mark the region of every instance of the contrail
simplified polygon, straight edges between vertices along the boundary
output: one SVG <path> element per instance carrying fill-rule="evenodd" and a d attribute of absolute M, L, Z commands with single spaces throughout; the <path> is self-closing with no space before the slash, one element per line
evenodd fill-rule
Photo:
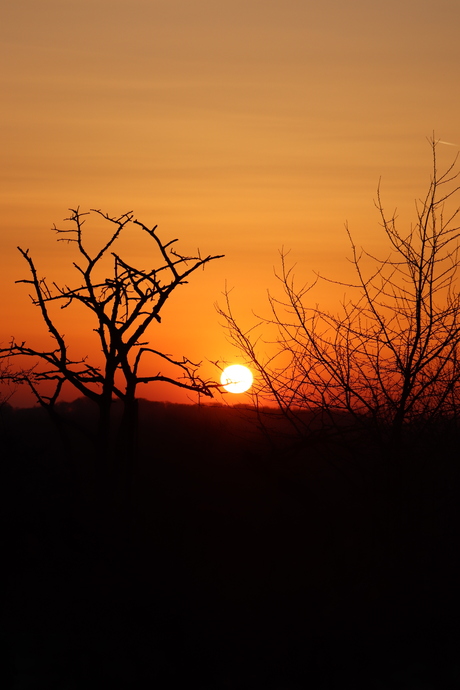
<path fill-rule="evenodd" d="M 439 143 L 452 146 L 459 147 L 458 145 L 453 143 L 441 140 L 438 140 L 437 143 Z"/>

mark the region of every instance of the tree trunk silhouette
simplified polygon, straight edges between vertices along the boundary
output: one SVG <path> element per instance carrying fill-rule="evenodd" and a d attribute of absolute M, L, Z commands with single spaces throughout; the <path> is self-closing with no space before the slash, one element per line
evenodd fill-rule
<path fill-rule="evenodd" d="M 198 372 L 200 363 L 196 364 L 184 357 L 179 359 L 149 346 L 150 330 L 161 325 L 163 308 L 176 290 L 187 283 L 190 276 L 222 255 L 181 254 L 176 247 L 176 238 L 165 242 L 158 235 L 157 226 L 150 228 L 134 218 L 131 211 L 115 218 L 96 209 L 84 214 L 77 207 L 66 220 L 71 226 L 64 229 L 53 228 L 61 240 L 75 249 L 77 255 L 71 266 L 79 278 L 76 286 L 48 284 L 44 278 L 40 278 L 29 250 L 18 248 L 29 269 L 29 279 L 16 281 L 30 287 L 33 306 L 37 307 L 51 339 L 51 346 L 40 351 L 13 337 L 9 346 L 0 350 L 0 361 L 5 363 L 0 373 L 9 380 L 28 385 L 39 403 L 53 415 L 64 384 L 71 384 L 76 392 L 92 400 L 98 407 L 98 417 L 94 448 L 95 489 L 101 533 L 111 533 L 111 540 L 125 540 L 130 519 L 132 488 L 137 449 L 138 404 L 136 397 L 138 385 L 161 381 L 210 397 L 220 384 L 201 378 Z M 67 339 L 58 326 L 54 306 L 66 309 L 79 305 L 84 307 L 93 319 L 97 351 L 102 353 L 102 363 L 91 364 L 87 357 L 72 359 Z M 148 238 L 153 249 L 152 256 L 145 257 L 148 269 L 135 267 L 114 251 L 118 238 L 131 224 L 131 232 L 137 231 Z M 88 251 L 83 226 L 91 213 L 104 220 L 110 228 L 108 240 L 95 253 Z M 28 369 L 12 370 L 11 361 L 19 356 L 32 362 Z M 122 405 L 121 421 L 114 427 L 118 412 L 116 403 Z M 152 360 L 158 373 L 151 375 L 152 363 L 145 364 L 146 357 Z M 168 367 L 168 373 L 162 374 L 161 366 Z"/>

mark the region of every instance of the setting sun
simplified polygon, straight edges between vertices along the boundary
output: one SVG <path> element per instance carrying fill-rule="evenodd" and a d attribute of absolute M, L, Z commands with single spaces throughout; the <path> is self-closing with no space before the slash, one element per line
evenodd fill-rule
<path fill-rule="evenodd" d="M 231 365 L 224 370 L 221 375 L 221 382 L 227 392 L 238 394 L 247 391 L 251 386 L 253 382 L 253 376 L 250 370 L 246 367 L 242 365 Z"/>

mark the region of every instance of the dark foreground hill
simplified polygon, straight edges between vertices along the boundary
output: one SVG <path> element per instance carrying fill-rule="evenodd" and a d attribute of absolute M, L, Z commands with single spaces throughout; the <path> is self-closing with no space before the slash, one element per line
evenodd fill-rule
<path fill-rule="evenodd" d="M 7 575 L 2 632 L 2 687 L 23 689 L 138 688 L 268 689 L 325 688 L 458 688 L 460 679 L 459 511 L 460 472 L 456 432 L 409 438 L 396 459 L 358 436 L 351 441 L 322 434 L 299 441 L 288 436 L 281 422 L 266 416 L 269 437 L 257 427 L 257 416 L 251 409 L 170 405 L 143 401 L 129 538 L 122 546 L 104 544 L 95 526 L 98 507 L 92 480 L 93 449 L 84 435 L 70 429 L 65 443 L 42 410 L 1 410 L 4 569 Z M 82 400 L 59 410 L 71 421 L 89 429 L 93 425 L 92 408 Z"/>

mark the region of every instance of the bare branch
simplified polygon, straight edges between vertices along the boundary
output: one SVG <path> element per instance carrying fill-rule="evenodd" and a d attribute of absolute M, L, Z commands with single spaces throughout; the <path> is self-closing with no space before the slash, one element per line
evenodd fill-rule
<path fill-rule="evenodd" d="M 0 359 L 23 358 L 33 362 L 32 368 L 15 371 L 14 382 L 27 384 L 39 403 L 49 409 L 53 408 L 59 397 L 64 383 L 69 383 L 81 394 L 95 401 L 100 409 L 101 434 L 106 434 L 110 407 L 114 398 L 119 398 L 127 410 L 134 410 L 137 384 L 153 381 L 163 381 L 209 396 L 219 384 L 203 380 L 198 374 L 199 365 L 185 358 L 178 360 L 149 346 L 149 338 L 145 337 L 150 324 L 161 324 L 161 310 L 177 287 L 186 283 L 192 273 L 224 255 L 209 255 L 202 257 L 198 249 L 196 256 L 187 256 L 176 249 L 177 238 L 165 242 L 159 237 L 156 226 L 152 229 L 134 219 L 131 211 L 118 216 L 112 216 L 97 209 L 83 213 L 78 207 L 70 210 L 70 215 L 66 220 L 71 226 L 61 229 L 53 226 L 59 240 L 68 243 L 78 254 L 78 259 L 71 262 L 79 281 L 75 284 L 59 286 L 55 281 L 50 284 L 39 276 L 28 249 L 18 248 L 28 266 L 30 277 L 17 282 L 32 286 L 31 302 L 37 307 L 54 343 L 50 350 L 38 349 L 12 339 L 9 347 L 0 350 Z M 94 332 L 99 341 L 103 359 L 102 365 L 89 363 L 84 359 L 76 360 L 69 357 L 67 340 L 58 327 L 53 311 L 55 303 L 62 309 L 68 309 L 78 304 L 86 308 L 95 320 Z M 114 244 L 129 226 L 143 230 L 153 241 L 153 254 L 147 260 L 151 266 L 147 269 L 134 266 L 114 250 Z M 111 226 L 109 237 L 93 256 L 87 249 L 83 230 L 90 214 L 96 214 Z M 140 375 L 138 370 L 142 355 L 148 352 L 178 369 L 179 377 Z M 43 393 L 41 386 L 45 383 L 52 386 L 52 392 Z"/>
<path fill-rule="evenodd" d="M 225 309 L 217 309 L 225 320 L 231 339 L 259 374 L 260 394 L 275 402 L 298 430 L 303 424 L 299 410 L 324 411 L 335 425 L 337 412 L 347 414 L 352 423 L 369 424 L 389 430 L 392 437 L 397 438 L 404 426 L 418 420 L 458 414 L 460 383 L 459 351 L 460 345 L 460 298 L 457 282 L 460 259 L 459 247 L 460 227 L 457 223 L 459 207 L 447 208 L 459 191 L 457 165 L 458 157 L 441 173 L 437 172 L 436 139 L 430 139 L 432 155 L 432 175 L 425 196 L 416 203 L 416 221 L 405 233 L 398 228 L 396 211 L 387 215 L 383 203 L 379 181 L 375 204 L 391 251 L 382 259 L 356 246 L 349 228 L 345 226 L 351 249 L 351 261 L 356 278 L 349 282 L 331 280 L 317 274 L 316 282 L 324 280 L 347 288 L 352 297 L 342 301 L 338 315 L 307 302 L 313 285 L 295 285 L 294 265 L 287 266 L 285 250 L 280 251 L 281 271 L 275 274 L 282 289 L 282 297 L 268 296 L 271 315 L 258 321 L 266 333 L 271 329 L 276 335 L 269 340 L 253 339 L 251 330 L 245 333 L 240 329 L 232 311 L 227 293 Z M 262 344 L 265 348 L 276 347 L 275 355 L 261 359 L 258 353 Z"/>

